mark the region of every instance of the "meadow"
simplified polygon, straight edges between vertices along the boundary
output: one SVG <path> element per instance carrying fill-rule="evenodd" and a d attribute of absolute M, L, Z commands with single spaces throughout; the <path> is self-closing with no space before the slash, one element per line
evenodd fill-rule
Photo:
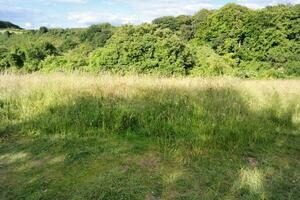
<path fill-rule="evenodd" d="M 0 199 L 131 199 L 265 199 L 300 199 L 300 80 L 242 80 L 234 78 L 162 78 L 147 76 L 81 75 L 56 73 L 47 75 L 37 74 L 16 75 L 12 74 L 0 74 Z"/>

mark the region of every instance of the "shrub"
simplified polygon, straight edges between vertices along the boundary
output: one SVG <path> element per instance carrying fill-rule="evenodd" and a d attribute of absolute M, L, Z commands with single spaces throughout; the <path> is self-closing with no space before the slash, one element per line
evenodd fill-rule
<path fill-rule="evenodd" d="M 91 58 L 90 68 L 97 71 L 110 70 L 114 72 L 125 73 L 129 72 L 142 73 L 151 73 L 167 75 L 180 74 L 187 74 L 188 69 L 192 67 L 192 57 L 186 45 L 182 42 L 180 38 L 167 29 L 161 29 L 154 25 L 145 24 L 137 27 L 129 26 L 122 26 L 110 40 L 106 46 L 95 51 Z"/>
<path fill-rule="evenodd" d="M 78 44 L 78 43 L 70 39 L 66 39 L 66 41 L 65 39 L 59 47 L 60 50 L 64 52 L 75 48 Z"/>
<path fill-rule="evenodd" d="M 9 66 L 14 67 L 20 68 L 23 67 L 25 59 L 25 55 L 24 51 L 19 48 L 15 48 L 13 51 L 8 54 L 7 59 L 7 60 L 9 64 Z"/>
<path fill-rule="evenodd" d="M 232 59 L 230 55 L 222 56 L 219 55 L 214 52 L 214 50 L 207 46 L 201 46 L 191 45 L 192 52 L 195 59 L 195 66 L 191 71 L 191 75 L 196 76 L 216 76 L 229 75 L 233 73 L 233 68 L 237 65 L 236 60 Z"/>
<path fill-rule="evenodd" d="M 48 28 L 44 26 L 43 26 L 39 28 L 39 32 L 43 34 L 43 33 L 47 33 L 48 32 Z"/>
<path fill-rule="evenodd" d="M 39 69 L 39 63 L 43 60 L 48 56 L 53 55 L 59 55 L 55 46 L 49 42 L 41 42 L 39 43 L 32 46 L 32 47 L 25 50 L 26 61 L 25 62 L 25 70 L 29 72 L 35 71 Z"/>
<path fill-rule="evenodd" d="M 80 40 L 83 42 L 87 42 L 91 45 L 96 48 L 99 47 L 103 47 L 106 43 L 109 38 L 113 35 L 114 28 L 111 24 L 107 23 L 102 23 L 104 24 L 94 25 L 90 26 L 87 30 L 80 35 Z"/>
<path fill-rule="evenodd" d="M 300 77 L 300 61 L 288 61 L 287 63 L 283 64 L 284 69 L 286 74 L 289 76 Z"/>
<path fill-rule="evenodd" d="M 284 72 L 282 68 L 275 69 L 269 62 L 264 62 L 253 60 L 251 61 L 242 61 L 239 66 L 240 67 L 235 70 L 235 75 L 242 78 L 281 78 L 285 77 Z"/>
<path fill-rule="evenodd" d="M 58 56 L 51 55 L 49 56 L 44 60 L 40 63 L 39 68 L 44 72 L 60 71 L 71 72 L 75 70 L 85 70 L 88 65 L 88 61 L 89 53 L 91 50 L 91 48 L 83 45 L 70 51 L 62 55 Z"/>

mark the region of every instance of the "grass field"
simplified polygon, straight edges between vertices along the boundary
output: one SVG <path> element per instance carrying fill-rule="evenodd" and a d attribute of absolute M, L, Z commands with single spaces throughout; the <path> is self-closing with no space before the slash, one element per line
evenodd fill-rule
<path fill-rule="evenodd" d="M 144 199 L 148 200 L 163 199 L 300 199 L 300 80 L 250 81 L 223 79 L 161 78 L 131 76 L 127 77 L 53 74 L 53 75 L 7 75 L 0 75 L 0 199 L 117 199 Z"/>

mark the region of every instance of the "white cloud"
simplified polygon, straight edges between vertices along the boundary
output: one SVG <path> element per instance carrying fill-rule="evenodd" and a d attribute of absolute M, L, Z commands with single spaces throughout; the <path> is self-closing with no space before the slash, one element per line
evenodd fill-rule
<path fill-rule="evenodd" d="M 107 7 L 107 12 L 102 12 L 94 10 L 92 11 L 82 11 L 72 12 L 68 13 L 68 20 L 72 21 L 81 26 L 85 26 L 97 23 L 104 22 L 108 22 L 114 24 L 126 24 L 124 23 L 138 24 L 144 22 L 150 22 L 157 17 L 166 16 L 189 15 L 194 13 L 202 9 L 215 9 L 223 6 L 224 4 L 215 3 L 211 0 L 155 0 L 157 1 L 149 0 L 111 0 L 104 2 Z M 255 9 L 259 9 L 264 7 L 268 5 L 274 5 L 280 3 L 290 3 L 294 4 L 300 1 L 300 0 L 276 0 L 236 0 L 235 2 L 242 5 Z M 110 8 L 115 8 L 119 7 L 120 12 L 110 11 Z M 121 9 L 123 5 L 127 8 L 125 10 Z"/>
<path fill-rule="evenodd" d="M 209 9 L 220 7 L 221 5 L 211 2 L 213 1 L 207 0 L 159 0 L 155 1 L 151 0 L 113 0 L 108 3 L 110 4 L 114 4 L 116 5 L 122 3 L 130 6 L 139 13 L 138 16 L 140 16 L 145 22 L 151 21 L 155 18 L 158 17 L 170 15 L 174 16 L 175 15 L 185 15 L 192 14 L 199 10 L 204 8 Z"/>
<path fill-rule="evenodd" d="M 32 23 L 28 22 L 25 22 L 24 24 L 24 28 L 28 29 L 32 28 Z"/>
<path fill-rule="evenodd" d="M 140 22 L 135 16 L 121 16 L 108 13 L 101 13 L 93 11 L 86 11 L 82 12 L 72 12 L 68 14 L 68 20 L 74 21 L 82 26 L 85 26 L 97 23 L 105 22 L 109 22 L 115 24 L 127 24 L 129 23 L 136 24 Z"/>
<path fill-rule="evenodd" d="M 85 26 L 96 23 L 105 22 L 109 22 L 113 24 L 137 24 L 145 22 L 151 22 L 155 18 L 168 15 L 179 15 L 192 14 L 199 10 L 203 8 L 213 9 L 222 5 L 217 6 L 213 4 L 208 0 L 201 1 L 197 0 L 159 0 L 155 2 L 151 0 L 110 0 L 112 1 L 105 2 L 108 8 L 123 5 L 129 6 L 131 10 L 135 11 L 131 13 L 119 12 L 123 14 L 115 14 L 112 12 L 107 12 L 85 11 L 69 12 L 67 18 L 72 21 L 75 22 L 81 26 Z"/>
<path fill-rule="evenodd" d="M 265 7 L 266 6 L 281 4 L 299 4 L 300 2 L 300 0 L 238 0 L 237 2 L 238 4 L 246 6 L 250 8 L 256 9 L 260 9 Z"/>
<path fill-rule="evenodd" d="M 163 16 L 190 15 L 204 8 L 209 9 L 215 9 L 223 6 L 228 1 L 198 0 L 96 0 L 13 0 L 0 0 L 0 19 L 14 22 L 25 27 L 29 27 L 36 28 L 40 26 L 44 23 L 48 23 L 48 26 L 73 27 L 81 26 L 81 27 L 89 25 L 94 23 L 109 22 L 116 25 L 127 23 L 138 24 L 144 22 L 150 22 L 155 18 Z M 300 4 L 300 0 L 231 0 L 231 1 L 251 8 L 258 9 L 262 8 L 268 5 L 273 5 L 283 3 Z M 50 24 L 55 21 L 58 24 Z M 30 22 L 32 26 L 29 26 L 28 22 Z M 64 18 L 69 20 L 60 20 Z"/>

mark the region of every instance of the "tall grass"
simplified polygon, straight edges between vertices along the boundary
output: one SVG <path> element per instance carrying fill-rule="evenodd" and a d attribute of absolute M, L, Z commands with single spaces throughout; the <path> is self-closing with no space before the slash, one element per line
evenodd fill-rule
<path fill-rule="evenodd" d="M 299 106 L 300 86 L 299 81 L 251 81 L 216 79 L 166 78 L 140 77 L 136 76 L 122 77 L 106 75 L 98 76 L 57 75 L 1 75 L 0 80 L 1 96 L 0 100 L 1 110 L 1 135 L 17 133 L 36 135 L 54 135 L 58 134 L 84 136 L 92 135 L 99 136 L 110 134 L 122 135 L 135 134 L 155 139 L 164 145 L 188 148 L 190 153 L 199 152 L 200 148 L 212 149 L 221 148 L 229 150 L 248 148 L 267 144 L 286 130 L 294 129 L 299 121 Z"/>
<path fill-rule="evenodd" d="M 119 76 L 103 75 L 97 76 L 72 74 L 68 75 L 59 74 L 45 75 L 34 74 L 22 75 L 0 74 L 0 199 L 179 199 L 298 199 L 300 188 L 299 180 L 300 104 L 300 82 L 291 80 L 287 81 L 249 81 L 234 79 L 162 78 L 143 76 Z"/>

